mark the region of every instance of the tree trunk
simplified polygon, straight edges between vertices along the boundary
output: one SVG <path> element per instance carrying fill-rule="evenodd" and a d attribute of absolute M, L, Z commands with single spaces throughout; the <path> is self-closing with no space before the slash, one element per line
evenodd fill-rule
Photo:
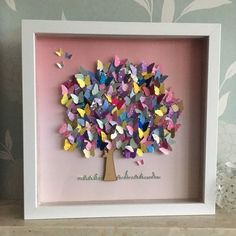
<path fill-rule="evenodd" d="M 115 168 L 113 156 L 114 150 L 110 150 L 104 153 L 106 154 L 104 154 L 105 160 L 105 166 L 104 181 L 115 181 L 117 180 Z"/>

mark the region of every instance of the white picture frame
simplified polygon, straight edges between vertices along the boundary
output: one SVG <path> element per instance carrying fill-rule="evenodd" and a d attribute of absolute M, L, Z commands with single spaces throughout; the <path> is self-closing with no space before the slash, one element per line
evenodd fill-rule
<path fill-rule="evenodd" d="M 24 142 L 24 219 L 70 218 L 107 217 L 147 216 L 166 215 L 192 215 L 215 214 L 215 186 L 216 172 L 217 150 L 217 136 L 218 92 L 220 61 L 220 45 L 221 27 L 219 24 L 215 24 L 149 23 L 113 22 L 91 22 L 59 21 L 22 20 L 22 52 L 23 74 L 23 108 Z M 204 143 L 205 150 L 204 154 L 203 193 L 203 197 L 202 202 L 193 203 L 189 202 L 149 202 L 90 204 L 83 204 L 77 205 L 71 204 L 46 206 L 38 204 L 37 197 L 37 138 L 36 129 L 37 125 L 36 112 L 36 99 L 35 80 L 36 76 L 35 69 L 35 37 L 39 34 L 59 34 L 71 36 L 79 35 L 94 36 L 122 36 L 126 37 L 135 36 L 140 37 L 189 38 L 208 38 L 207 79 L 205 105 L 206 113 Z"/>

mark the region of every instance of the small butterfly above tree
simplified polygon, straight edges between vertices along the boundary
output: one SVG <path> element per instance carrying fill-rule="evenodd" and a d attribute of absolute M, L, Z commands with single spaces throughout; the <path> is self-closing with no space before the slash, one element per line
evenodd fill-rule
<path fill-rule="evenodd" d="M 160 153 L 167 154 L 172 149 L 169 143 L 175 136 L 176 131 L 179 129 L 180 125 L 177 121 L 183 109 L 183 104 L 181 100 L 175 97 L 173 91 L 165 88 L 164 83 L 168 76 L 162 74 L 158 65 L 153 64 L 147 65 L 143 63 L 136 65 L 130 62 L 126 59 L 121 61 L 116 55 L 110 63 L 104 64 L 99 60 L 97 62 L 97 68 L 95 72 L 85 70 L 81 68 L 80 72 L 62 84 L 61 89 L 62 93 L 61 104 L 66 107 L 66 119 L 58 132 L 64 136 L 64 150 L 73 152 L 76 148 L 80 150 L 87 159 L 94 155 L 97 148 L 103 151 L 103 156 L 106 162 L 104 176 L 104 180 L 109 181 L 117 180 L 116 175 L 113 154 L 115 150 L 120 150 L 124 158 L 134 158 L 137 156 L 143 156 L 144 153 L 152 153 L 156 151 Z"/>

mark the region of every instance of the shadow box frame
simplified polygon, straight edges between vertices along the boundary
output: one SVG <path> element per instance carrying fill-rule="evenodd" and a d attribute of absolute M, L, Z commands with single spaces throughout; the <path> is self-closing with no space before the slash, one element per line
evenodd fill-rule
<path fill-rule="evenodd" d="M 101 22 L 52 21 L 31 20 L 22 20 L 22 51 L 23 73 L 23 120 L 24 142 L 24 219 L 72 218 L 109 217 L 144 216 L 169 215 L 190 215 L 215 214 L 215 186 L 216 172 L 217 150 L 217 135 L 218 91 L 220 60 L 220 44 L 221 26 L 217 24 L 166 23 Z M 202 200 L 199 202 L 179 202 L 172 200 L 157 202 L 153 201 L 147 202 L 138 201 L 126 202 L 71 204 L 64 203 L 48 205 L 40 205 L 37 198 L 38 190 L 37 167 L 37 133 L 36 78 L 35 42 L 37 35 L 63 36 L 70 37 L 80 36 L 97 37 L 101 36 L 106 37 L 112 37 L 165 38 L 169 39 L 188 38 L 203 38 L 207 40 L 206 70 L 205 72 L 206 82 L 204 88 L 204 97 L 203 108 L 205 112 L 204 119 L 204 133 L 202 138 L 203 148 L 202 156 L 203 160 L 202 176 L 203 180 L 202 193 Z"/>

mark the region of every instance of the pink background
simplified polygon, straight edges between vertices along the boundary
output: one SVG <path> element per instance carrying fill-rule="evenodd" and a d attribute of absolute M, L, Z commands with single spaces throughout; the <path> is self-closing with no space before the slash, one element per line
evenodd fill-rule
<path fill-rule="evenodd" d="M 116 38 L 62 38 L 38 36 L 36 42 L 36 82 L 37 104 L 38 160 L 38 196 L 39 202 L 60 202 L 122 200 L 143 199 L 178 199 L 199 200 L 201 196 L 201 187 L 202 183 L 201 172 L 201 147 L 200 143 L 201 131 L 201 91 L 203 58 L 205 54 L 204 43 L 203 39 L 138 39 L 132 38 L 128 39 Z M 143 157 L 145 164 L 139 167 L 134 162 L 140 158 L 124 160 L 117 151 L 114 158 L 117 174 L 123 175 L 127 169 L 130 175 L 138 174 L 151 175 L 153 171 L 162 179 L 146 180 L 121 180 L 113 182 L 95 181 L 78 181 L 77 177 L 85 174 L 90 175 L 98 174 L 103 175 L 104 160 L 98 151 L 96 157 L 90 159 L 82 158 L 79 151 L 67 152 L 63 151 L 63 139 L 57 132 L 64 120 L 65 114 L 65 109 L 60 103 L 60 84 L 78 71 L 80 66 L 91 70 L 95 68 L 97 58 L 105 62 L 109 61 L 115 54 L 122 58 L 126 58 L 135 63 L 143 61 L 150 63 L 154 62 L 162 65 L 163 73 L 169 75 L 166 84 L 174 89 L 176 96 L 183 99 L 185 108 L 180 120 L 182 126 L 176 136 L 176 144 L 172 145 L 173 150 L 169 156 L 157 154 L 147 154 Z M 74 54 L 71 60 L 57 57 L 53 52 L 59 48 Z M 62 70 L 58 69 L 55 64 L 63 59 L 65 65 Z"/>

